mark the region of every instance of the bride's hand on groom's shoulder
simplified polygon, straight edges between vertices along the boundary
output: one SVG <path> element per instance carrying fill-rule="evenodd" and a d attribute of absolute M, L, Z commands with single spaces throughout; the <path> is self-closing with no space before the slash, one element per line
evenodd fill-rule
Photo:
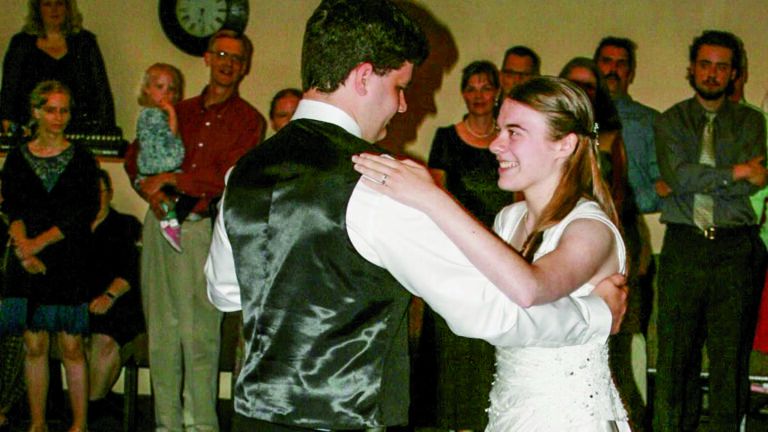
<path fill-rule="evenodd" d="M 436 184 L 434 178 L 427 167 L 420 163 L 409 159 L 395 159 L 388 155 L 378 155 L 363 153 L 352 157 L 355 170 L 362 174 L 367 184 L 375 190 L 393 199 L 411 207 L 427 212 L 433 204 L 444 198 L 442 188 Z"/>
<path fill-rule="evenodd" d="M 617 273 L 601 281 L 595 288 L 592 293 L 602 298 L 608 306 L 612 315 L 612 319 L 611 334 L 615 334 L 619 332 L 627 307 L 628 288 L 626 284 L 626 279 L 624 275 Z"/>

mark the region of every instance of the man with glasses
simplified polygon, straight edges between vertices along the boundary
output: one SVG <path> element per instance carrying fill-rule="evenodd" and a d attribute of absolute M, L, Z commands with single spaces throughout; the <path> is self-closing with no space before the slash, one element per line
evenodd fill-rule
<path fill-rule="evenodd" d="M 266 122 L 263 116 L 238 95 L 238 85 L 248 71 L 253 46 L 246 36 L 225 30 L 212 35 L 204 60 L 210 71 L 209 83 L 200 95 L 184 100 L 177 105 L 178 128 L 186 153 L 180 172 L 159 174 L 145 179 L 136 184 L 138 193 L 151 205 L 144 222 L 141 274 L 143 304 L 148 328 L 151 379 L 154 393 L 156 429 L 166 431 L 198 430 L 218 431 L 216 411 L 221 314 L 207 301 L 206 282 L 202 271 L 211 239 L 210 205 L 222 194 L 225 173 L 243 154 L 261 142 L 266 130 Z M 198 198 L 197 204 L 184 222 L 182 252 L 176 252 L 162 237 L 158 222 L 165 216 L 162 203 L 168 200 L 162 189 L 166 185 L 174 186 L 180 193 Z M 133 180 L 135 173 L 136 145 L 126 154 L 126 169 Z"/>
<path fill-rule="evenodd" d="M 540 57 L 531 49 L 524 46 L 515 46 L 506 50 L 502 66 L 500 76 L 502 90 L 501 97 L 505 97 L 517 86 L 528 81 L 532 78 L 540 75 Z"/>

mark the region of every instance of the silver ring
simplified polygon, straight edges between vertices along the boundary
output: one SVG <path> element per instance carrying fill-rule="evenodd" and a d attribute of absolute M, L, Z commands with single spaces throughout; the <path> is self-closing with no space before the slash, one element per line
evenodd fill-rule
<path fill-rule="evenodd" d="M 384 185 L 386 184 L 386 180 L 388 179 L 388 175 L 386 174 L 384 174 L 381 180 L 381 184 Z"/>

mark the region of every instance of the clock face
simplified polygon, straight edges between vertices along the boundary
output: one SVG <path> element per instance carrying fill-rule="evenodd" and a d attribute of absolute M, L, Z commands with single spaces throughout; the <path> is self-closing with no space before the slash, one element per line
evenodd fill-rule
<path fill-rule="evenodd" d="M 176 7 L 176 16 L 179 23 L 186 32 L 192 35 L 199 37 L 209 36 L 221 29 L 225 22 L 227 17 L 227 4 L 226 0 L 178 0 Z"/>
<path fill-rule="evenodd" d="M 248 0 L 159 0 L 159 14 L 160 22 L 165 33 L 171 42 L 183 51 L 189 54 L 200 56 L 206 51 L 209 37 L 221 29 L 229 29 L 239 33 L 243 32 L 247 24 L 249 13 Z"/>

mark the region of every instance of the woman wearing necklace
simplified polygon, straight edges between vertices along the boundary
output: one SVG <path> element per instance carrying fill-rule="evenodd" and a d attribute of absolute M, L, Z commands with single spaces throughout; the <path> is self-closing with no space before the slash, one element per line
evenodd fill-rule
<path fill-rule="evenodd" d="M 14 333 L 23 334 L 25 346 L 25 372 L 30 412 L 30 432 L 47 432 L 45 416 L 48 385 L 48 355 L 52 344 L 58 344 L 66 374 L 72 413 L 72 424 L 68 432 L 86 431 L 87 390 L 88 386 L 83 337 L 88 331 L 88 298 L 90 225 L 98 212 L 99 202 L 96 162 L 87 150 L 78 147 L 65 140 L 64 133 L 70 118 L 70 92 L 64 85 L 56 81 L 43 81 L 33 90 L 30 97 L 32 116 L 37 129 L 32 140 L 11 150 L 7 156 L 2 175 L 2 207 L 9 219 L 9 231 L 13 253 L 9 255 L 4 301 L 16 306 L 10 308 Z"/>
<path fill-rule="evenodd" d="M 468 112 L 459 123 L 438 129 L 433 142 L 429 158 L 429 166 L 449 192 L 456 197 L 461 204 L 486 226 L 491 226 L 497 212 L 512 201 L 512 195 L 496 186 L 497 160 L 488 148 L 497 135 L 494 107 L 500 88 L 498 72 L 494 64 L 488 61 L 475 61 L 464 68 L 461 81 L 461 93 Z M 425 385 L 420 388 L 435 388 L 435 395 L 414 394 L 417 405 L 422 395 L 424 407 L 417 407 L 416 413 L 434 412 L 435 416 L 430 426 L 454 430 L 483 430 L 487 421 L 488 393 L 490 391 L 494 368 L 494 350 L 487 342 L 455 336 L 440 317 L 427 308 L 425 312 L 419 361 L 415 366 L 418 380 L 420 367 L 435 381 L 431 387 Z"/>
<path fill-rule="evenodd" d="M 468 112 L 459 123 L 437 129 L 429 157 L 429 167 L 435 170 L 446 188 L 471 212 L 486 225 L 492 225 L 495 215 L 502 206 L 510 202 L 509 193 L 501 191 L 496 187 L 495 158 L 487 148 L 497 135 L 497 129 L 494 114 L 494 103 L 499 92 L 499 81 L 497 69 L 494 64 L 488 61 L 475 61 L 463 69 L 461 83 L 461 93 Z"/>

